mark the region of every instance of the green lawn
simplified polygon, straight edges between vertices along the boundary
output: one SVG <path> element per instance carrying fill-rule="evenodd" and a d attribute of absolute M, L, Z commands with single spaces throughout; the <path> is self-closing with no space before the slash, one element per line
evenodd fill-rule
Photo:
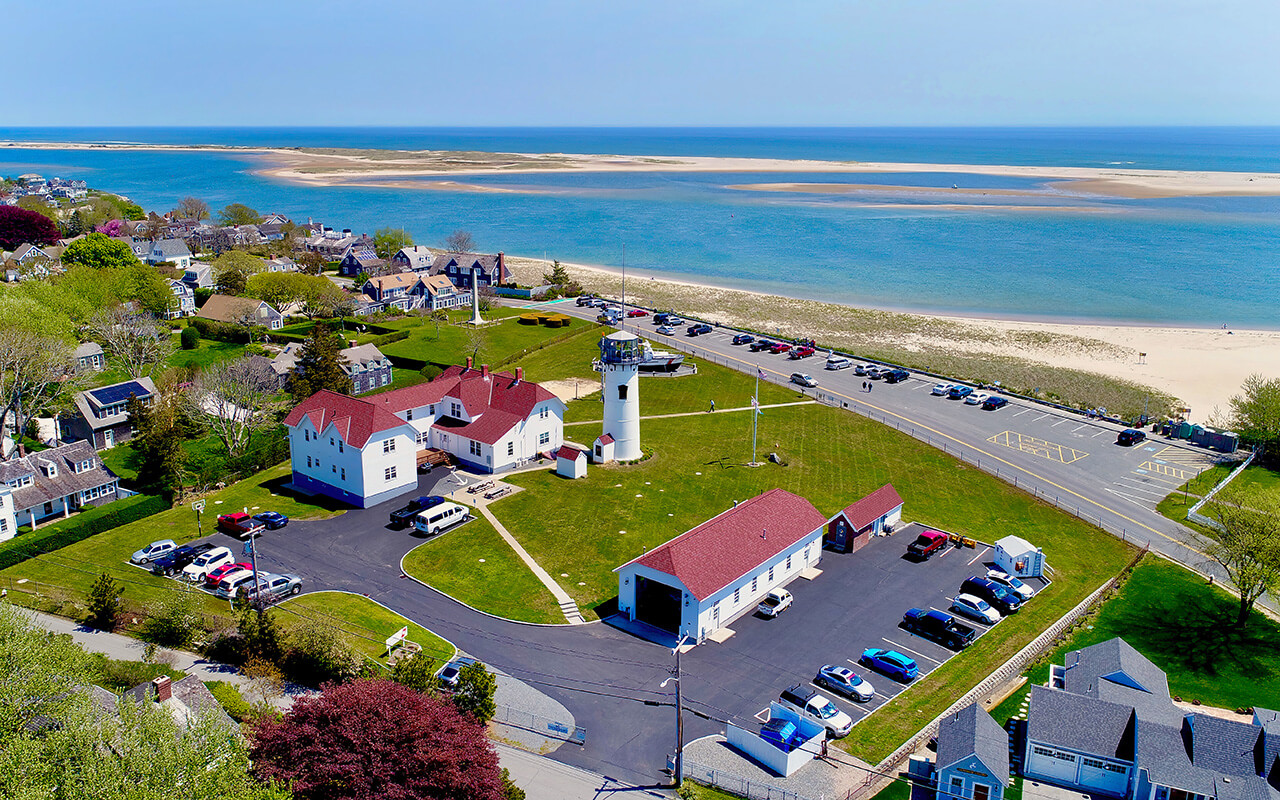
<path fill-rule="evenodd" d="M 245 345 L 241 343 L 232 343 L 209 339 L 201 339 L 197 348 L 190 350 L 182 350 L 179 344 L 180 331 L 174 331 L 173 335 L 175 350 L 166 362 L 166 366 L 172 368 L 188 367 L 201 368 L 216 362 L 240 357 L 244 353 Z M 94 387 L 114 384 L 128 380 L 129 376 L 116 360 L 110 358 L 106 369 L 91 376 L 88 386 Z"/>
<path fill-rule="evenodd" d="M 1214 487 L 1230 474 L 1237 464 L 1219 464 L 1202 472 L 1165 497 L 1157 506 L 1157 511 L 1167 518 L 1185 525 L 1205 535 L 1213 536 L 1214 532 L 1210 529 L 1187 520 L 1186 512 Z M 1235 478 L 1225 491 L 1245 505 L 1253 498 L 1266 498 L 1273 501 L 1280 500 L 1280 471 L 1259 465 L 1252 465 Z"/>
<path fill-rule="evenodd" d="M 566 622 L 554 598 L 485 518 L 479 517 L 459 528 L 417 547 L 404 558 L 403 565 L 406 573 L 469 605 L 499 616 L 526 622 L 561 624 Z"/>
<path fill-rule="evenodd" d="M 352 647 L 385 665 L 387 651 L 385 640 L 406 624 L 409 629 L 408 639 L 422 646 L 422 653 L 442 664 L 456 655 L 456 648 L 442 638 L 368 598 L 343 592 L 311 592 L 288 600 L 278 606 L 278 612 L 285 625 L 292 625 L 306 618 L 333 627 L 342 633 Z"/>
<path fill-rule="evenodd" d="M 569 328 L 550 328 L 540 325 L 520 325 L 515 318 L 524 311 L 512 308 L 495 308 L 483 316 L 488 320 L 502 320 L 497 324 L 483 327 L 478 330 L 466 325 L 451 322 L 470 318 L 470 312 L 450 312 L 451 324 L 440 324 L 438 332 L 435 323 L 420 317 L 412 317 L 383 324 L 387 327 L 411 331 L 408 339 L 379 346 L 385 355 L 418 359 L 443 365 L 462 364 L 479 343 L 478 362 L 495 366 L 506 359 L 517 356 L 524 350 L 535 348 L 549 340 L 591 325 L 581 320 L 574 320 Z"/>
<path fill-rule="evenodd" d="M 174 581 L 157 577 L 127 563 L 130 553 L 152 541 L 169 538 L 181 543 L 198 537 L 196 515 L 189 506 L 180 506 L 95 536 L 52 553 L 37 557 L 0 571 L 0 583 L 13 592 L 37 589 L 32 582 L 39 583 L 39 592 L 80 602 L 100 572 L 105 572 L 125 584 L 124 601 L 128 607 L 140 608 L 180 588 Z M 283 464 L 209 495 L 203 518 L 203 532 L 213 532 L 216 515 L 248 507 L 252 511 L 270 509 L 279 511 L 295 519 L 316 519 L 332 517 L 341 512 L 334 504 L 317 505 L 303 502 L 289 494 L 277 494 L 278 487 L 289 479 L 289 465 Z M 201 593 L 201 608 L 207 612 L 224 613 L 227 607 L 226 602 Z"/>

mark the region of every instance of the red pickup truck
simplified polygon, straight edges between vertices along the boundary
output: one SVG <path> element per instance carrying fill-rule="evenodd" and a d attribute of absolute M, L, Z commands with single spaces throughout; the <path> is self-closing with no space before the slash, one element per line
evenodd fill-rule
<path fill-rule="evenodd" d="M 928 560 L 930 556 L 942 549 L 948 541 L 948 536 L 942 532 L 931 530 L 926 530 L 917 537 L 907 548 L 907 554 L 920 560 Z"/>
<path fill-rule="evenodd" d="M 812 355 L 817 351 L 813 347 L 806 345 L 794 347 L 790 352 L 788 356 L 792 359 L 801 359 Z"/>
<path fill-rule="evenodd" d="M 218 516 L 217 521 L 217 527 L 219 531 L 244 539 L 261 534 L 266 528 L 264 523 L 243 512 L 234 512 Z"/>

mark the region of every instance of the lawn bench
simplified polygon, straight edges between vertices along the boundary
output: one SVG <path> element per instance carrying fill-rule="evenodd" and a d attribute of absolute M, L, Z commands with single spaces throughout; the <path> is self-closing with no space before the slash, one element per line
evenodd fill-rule
<path fill-rule="evenodd" d="M 511 487 L 505 486 L 489 492 L 485 493 L 485 499 L 490 500 L 496 499 L 505 496 L 513 491 Z"/>
<path fill-rule="evenodd" d="M 467 492 L 473 494 L 486 491 L 493 488 L 495 485 L 494 481 L 484 481 L 486 482 L 479 483 L 467 488 Z"/>

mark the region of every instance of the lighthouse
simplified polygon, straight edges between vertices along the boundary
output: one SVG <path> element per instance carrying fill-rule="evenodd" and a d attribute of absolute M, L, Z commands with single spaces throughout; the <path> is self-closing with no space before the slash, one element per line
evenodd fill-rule
<path fill-rule="evenodd" d="M 619 461 L 629 461 L 641 458 L 639 414 L 639 364 L 644 358 L 641 338 L 621 329 L 602 337 L 599 343 L 601 353 L 600 366 L 603 384 L 603 436 L 611 436 L 614 442 L 613 457 Z"/>

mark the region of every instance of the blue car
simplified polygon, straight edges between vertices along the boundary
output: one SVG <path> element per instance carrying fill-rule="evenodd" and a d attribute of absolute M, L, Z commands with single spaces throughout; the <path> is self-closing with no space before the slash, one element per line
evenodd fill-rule
<path fill-rule="evenodd" d="M 859 659 L 861 664 L 904 683 L 909 682 L 919 676 L 919 668 L 914 660 L 896 651 L 877 648 L 872 648 L 864 651 Z"/>
<path fill-rule="evenodd" d="M 258 520 L 264 524 L 268 530 L 276 530 L 285 527 L 289 521 L 288 517 L 278 512 L 268 511 L 254 515 L 254 519 Z"/>
<path fill-rule="evenodd" d="M 974 392 L 972 387 L 961 385 L 955 385 L 950 390 L 948 394 L 950 399 L 964 399 Z"/>

